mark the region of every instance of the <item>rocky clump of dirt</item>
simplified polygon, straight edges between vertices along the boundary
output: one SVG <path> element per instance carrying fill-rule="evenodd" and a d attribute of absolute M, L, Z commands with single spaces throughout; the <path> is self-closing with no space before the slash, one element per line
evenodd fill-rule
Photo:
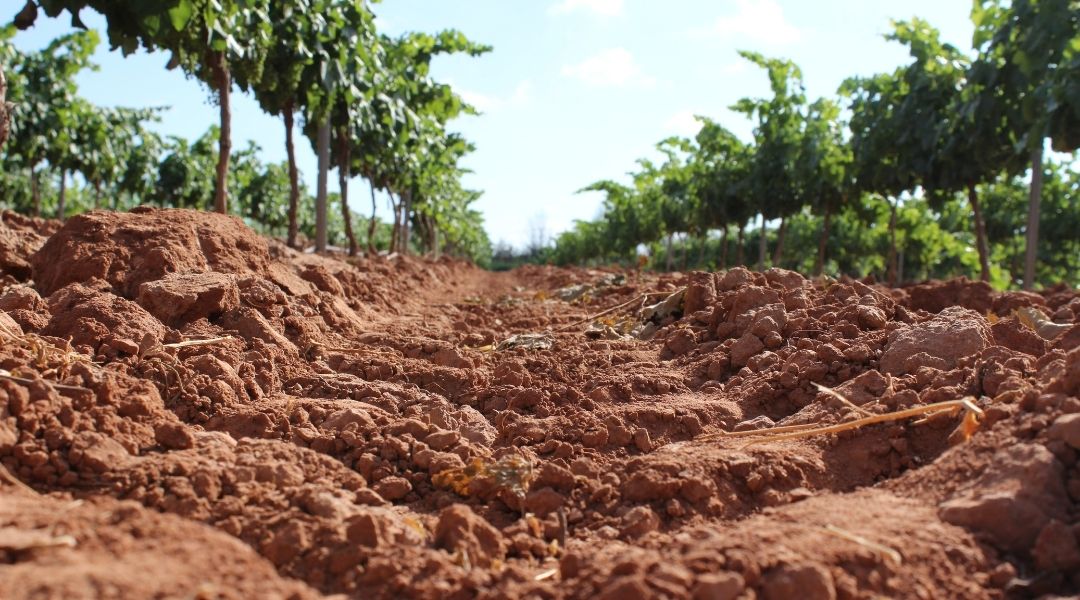
<path fill-rule="evenodd" d="M 71 220 L 31 257 L 33 279 L 10 277 L 0 290 L 0 553 L 16 568 L 0 574 L 15 597 L 81 594 L 89 580 L 106 581 L 123 594 L 382 597 L 701 598 L 1015 597 L 1078 593 L 1080 508 L 1080 359 L 1080 295 L 1059 287 L 1036 294 L 994 292 L 962 279 L 893 290 L 852 280 L 810 279 L 782 270 L 657 275 L 540 267 L 491 274 L 452 260 L 305 255 L 258 237 L 232 218 L 186 211 L 141 210 L 129 214 L 97 213 Z M 648 341 L 625 334 L 649 329 Z"/>
<path fill-rule="evenodd" d="M 59 228 L 59 223 L 42 219 L 34 219 L 4 209 L 0 214 L 0 278 L 10 278 L 10 281 L 25 281 L 31 276 L 31 266 L 27 259 L 43 245 L 47 238 Z"/>
<path fill-rule="evenodd" d="M 929 367 L 944 371 L 954 369 L 959 360 L 972 356 L 994 344 L 990 327 L 984 318 L 970 310 L 958 307 L 947 307 L 930 320 L 910 328 L 896 330 L 885 345 L 880 361 L 881 372 L 896 375 L 915 373 L 919 368 Z"/>
<path fill-rule="evenodd" d="M 96 278 L 105 281 L 114 293 L 128 299 L 135 299 L 142 283 L 157 280 L 170 273 L 199 273 L 211 271 L 243 274 L 252 273 L 265 274 L 269 265 L 268 243 L 235 218 L 209 212 L 139 208 L 131 213 L 139 218 L 123 214 L 97 211 L 73 217 L 31 259 L 34 280 L 39 291 L 46 296 L 70 283 L 83 282 Z"/>
<path fill-rule="evenodd" d="M 138 303 L 163 322 L 175 326 L 179 326 L 203 318 L 212 318 L 240 306 L 240 295 L 235 275 L 220 273 L 174 273 L 166 276 L 159 280 L 142 283 L 139 287 Z"/>

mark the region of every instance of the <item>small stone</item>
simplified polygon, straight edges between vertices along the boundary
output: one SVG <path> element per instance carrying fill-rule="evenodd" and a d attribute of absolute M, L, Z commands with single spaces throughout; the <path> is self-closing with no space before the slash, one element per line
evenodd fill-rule
<path fill-rule="evenodd" d="M 449 448 L 457 444 L 460 439 L 460 435 L 457 431 L 440 430 L 432 433 L 426 436 L 423 441 L 432 449 L 441 451 Z"/>
<path fill-rule="evenodd" d="M 1002 588 L 1015 578 L 1017 573 L 1015 568 L 1010 562 L 1002 562 L 990 572 L 989 576 L 990 584 L 997 588 Z"/>
<path fill-rule="evenodd" d="M 113 469 L 121 469 L 131 461 L 132 457 L 124 447 L 117 441 L 97 432 L 85 431 L 76 435 L 72 443 L 70 456 L 72 463 L 86 470 L 98 473 L 104 473 Z"/>
<path fill-rule="evenodd" d="M 601 592 L 596 596 L 597 600 L 649 600 L 655 597 L 655 596 L 640 574 L 622 576 L 603 588 Z"/>
<path fill-rule="evenodd" d="M 763 317 L 754 321 L 749 332 L 760 338 L 764 338 L 773 333 L 778 333 L 780 329 L 779 325 L 773 317 L 769 316 L 763 316 Z"/>
<path fill-rule="evenodd" d="M 8 332 L 17 336 L 21 336 L 23 332 L 21 326 L 10 316 L 2 309 L 0 309 L 0 329 Z"/>
<path fill-rule="evenodd" d="M 755 309 L 772 304 L 783 304 L 781 295 L 777 290 L 763 287 L 750 285 L 750 286 L 741 287 L 735 294 L 729 314 L 729 319 L 736 319 L 740 316 L 746 314 Z"/>
<path fill-rule="evenodd" d="M 836 596 L 835 586 L 832 575 L 824 566 L 814 564 L 784 566 L 766 575 L 762 587 L 762 599 L 767 600 L 785 600 L 795 598 L 799 598 L 803 600 L 835 600 Z"/>
<path fill-rule="evenodd" d="M 137 302 L 149 312 L 163 322 L 175 326 L 179 326 L 203 318 L 210 318 L 239 306 L 240 298 L 235 276 L 223 273 L 205 272 L 201 273 L 169 273 L 159 280 L 142 283 L 139 287 Z"/>
<path fill-rule="evenodd" d="M 320 428 L 339 432 L 344 430 L 348 425 L 357 424 L 357 429 L 361 431 L 372 429 L 376 427 L 375 422 L 367 411 L 356 408 L 350 407 L 330 413 L 320 425 Z"/>
<path fill-rule="evenodd" d="M 887 325 L 888 321 L 884 311 L 877 307 L 871 306 L 859 305 L 856 309 L 857 318 L 861 327 L 865 329 L 874 329 L 872 330 L 882 329 Z"/>
<path fill-rule="evenodd" d="M 758 417 L 740 422 L 734 426 L 733 431 L 737 432 L 772 428 L 776 424 L 772 419 L 765 415 L 759 415 Z"/>
<path fill-rule="evenodd" d="M 633 438 L 633 432 L 627 427 L 616 421 L 607 423 L 608 429 L 608 440 L 610 444 L 618 447 L 625 446 L 631 442 Z"/>
<path fill-rule="evenodd" d="M 371 487 L 376 492 L 383 498 L 392 502 L 403 498 L 412 491 L 412 485 L 408 480 L 402 477 L 394 476 L 382 478 Z"/>
<path fill-rule="evenodd" d="M 767 281 L 771 284 L 778 285 L 786 290 L 796 290 L 802 287 L 806 283 L 806 279 L 800 274 L 794 271 L 774 267 L 769 269 L 764 272 Z"/>
<path fill-rule="evenodd" d="M 127 338 L 119 337 L 114 336 L 106 340 L 103 344 L 103 348 L 107 346 L 111 347 L 115 352 L 130 355 L 138 355 L 140 348 L 139 344 L 132 340 Z"/>
<path fill-rule="evenodd" d="M 1069 526 L 1057 520 L 1051 520 L 1040 532 L 1036 540 L 1032 553 L 1038 569 L 1042 571 L 1060 570 L 1068 572 L 1080 568 L 1080 547 L 1074 534 Z"/>
<path fill-rule="evenodd" d="M 754 274 L 744 267 L 736 267 L 727 271 L 721 279 L 716 288 L 722 292 L 732 291 L 742 287 L 754 283 Z"/>
<path fill-rule="evenodd" d="M 716 299 L 715 279 L 712 273 L 704 272 L 691 272 L 688 276 L 689 281 L 684 299 L 684 313 L 689 314 L 712 307 Z"/>
<path fill-rule="evenodd" d="M 191 431 L 182 423 L 178 422 L 166 422 L 155 426 L 155 439 L 162 447 L 175 450 L 193 448 L 195 438 Z"/>
<path fill-rule="evenodd" d="M 784 340 L 783 336 L 777 332 L 774 331 L 767 333 L 763 340 L 766 347 L 773 350 L 780 348 L 783 344 Z"/>
<path fill-rule="evenodd" d="M 732 347 L 730 352 L 731 364 L 736 367 L 742 367 L 746 365 L 752 357 L 762 351 L 765 347 L 761 340 L 756 336 L 750 333 L 746 333 L 738 339 Z"/>
<path fill-rule="evenodd" d="M 990 327 L 996 344 L 1003 346 L 1007 348 L 1028 354 L 1037 358 L 1044 354 L 1048 345 L 1046 341 L 1031 329 L 1022 325 L 1016 318 L 1000 319 Z"/>
<path fill-rule="evenodd" d="M 576 484 L 575 473 L 572 464 L 570 470 L 552 462 L 546 462 L 540 468 L 534 486 L 538 487 L 549 486 L 555 489 L 568 491 L 573 489 Z"/>
<path fill-rule="evenodd" d="M 953 368 L 960 359 L 973 355 L 992 345 L 994 341 L 985 318 L 973 311 L 955 306 L 944 309 L 933 319 L 892 334 L 880 361 L 880 371 L 897 376 L 913 373 L 921 366 L 931 366 L 945 370 Z"/>
<path fill-rule="evenodd" d="M 648 572 L 648 581 L 664 585 L 670 589 L 674 587 L 685 590 L 692 585 L 694 578 L 693 572 L 685 567 L 670 561 L 670 563 L 661 563 L 657 565 Z"/>
<path fill-rule="evenodd" d="M 531 512 L 539 517 L 543 517 L 557 510 L 565 504 L 566 498 L 561 494 L 549 487 L 545 487 L 528 492 L 524 504 L 527 511 Z"/>
<path fill-rule="evenodd" d="M 339 297 L 344 296 L 344 288 L 340 282 L 329 269 L 321 265 L 308 265 L 300 274 L 301 278 L 315 285 L 315 287 L 321 291 L 326 292 Z"/>
<path fill-rule="evenodd" d="M 379 523 L 373 515 L 366 513 L 362 513 L 350 517 L 346 526 L 346 538 L 352 543 L 371 548 L 377 547 L 381 541 L 382 532 L 380 530 Z"/>
<path fill-rule="evenodd" d="M 689 352 L 695 348 L 697 344 L 697 340 L 694 334 L 691 330 L 683 328 L 675 331 L 668 337 L 665 343 L 666 349 L 674 356 L 680 356 Z"/>
<path fill-rule="evenodd" d="M 633 441 L 638 450 L 642 452 L 648 452 L 652 450 L 652 444 L 648 430 L 641 428 L 637 428 L 633 434 Z"/>
<path fill-rule="evenodd" d="M 697 583 L 694 587 L 692 593 L 693 600 L 734 600 L 745 588 L 744 578 L 739 573 L 717 573 L 715 574 L 704 574 L 699 577 Z"/>
<path fill-rule="evenodd" d="M 582 434 L 582 444 L 589 448 L 600 448 L 608 444 L 609 432 L 606 428 L 601 428 L 588 431 Z"/>
<path fill-rule="evenodd" d="M 669 516 L 675 518 L 679 518 L 685 515 L 686 511 L 682 503 L 677 499 L 671 497 L 665 505 L 665 513 Z"/>
<path fill-rule="evenodd" d="M 434 533 L 434 545 L 449 552 L 466 551 L 473 565 L 485 568 L 491 565 L 494 560 L 503 558 L 506 546 L 501 533 L 467 506 L 462 504 L 455 504 L 442 509 Z"/>
<path fill-rule="evenodd" d="M 1064 518 L 1068 500 L 1059 463 L 1048 449 L 1038 444 L 1014 444 L 995 453 L 990 462 L 992 466 L 971 486 L 940 505 L 939 514 L 944 521 L 986 534 L 997 546 L 1011 552 L 1028 553 L 1043 528 L 1054 518 Z"/>
<path fill-rule="evenodd" d="M 1063 415 L 1057 418 L 1049 428 L 1047 434 L 1050 439 L 1063 441 L 1074 449 L 1080 449 L 1080 413 Z"/>
<path fill-rule="evenodd" d="M 355 492 L 355 502 L 360 505 L 375 506 L 382 506 L 387 504 L 387 501 L 372 488 L 361 488 Z"/>
<path fill-rule="evenodd" d="M 843 356 L 849 360 L 858 363 L 863 363 L 869 360 L 871 352 L 868 346 L 863 343 L 855 343 L 843 351 Z"/>
<path fill-rule="evenodd" d="M 1066 354 L 1064 369 L 1060 376 L 1054 379 L 1046 389 L 1051 392 L 1059 392 L 1075 396 L 1080 396 L 1080 345 Z"/>
<path fill-rule="evenodd" d="M 647 506 L 637 506 L 623 515 L 620 531 L 623 536 L 630 538 L 635 538 L 657 530 L 660 524 L 660 518 L 652 509 Z"/>

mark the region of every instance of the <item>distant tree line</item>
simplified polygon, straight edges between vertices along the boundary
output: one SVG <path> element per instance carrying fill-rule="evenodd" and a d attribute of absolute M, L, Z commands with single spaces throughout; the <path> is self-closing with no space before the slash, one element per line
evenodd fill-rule
<path fill-rule="evenodd" d="M 605 179 L 583 189 L 606 193 L 601 216 L 562 233 L 543 258 L 560 263 L 634 262 L 642 246 L 650 248 L 654 268 L 742 264 L 755 254 L 758 269 L 770 264 L 807 271 L 873 275 L 886 282 L 971 273 L 1001 286 L 1080 281 L 1080 182 L 1068 161 L 1046 161 L 1042 153 L 1047 139 L 1055 151 L 1073 153 L 1080 144 L 1080 4 L 1072 0 L 981 0 L 971 12 L 975 30 L 971 54 L 941 41 L 938 31 L 921 19 L 895 23 L 888 37 L 909 49 L 911 61 L 891 72 L 845 80 L 837 98 L 806 99 L 800 68 L 795 63 L 743 51 L 741 55 L 768 73 L 771 97 L 742 99 L 731 108 L 754 121 L 753 140 L 746 144 L 720 124 L 698 116 L 702 127 L 694 139 L 670 138 L 657 144 L 663 161 L 639 160 L 629 185 Z"/>

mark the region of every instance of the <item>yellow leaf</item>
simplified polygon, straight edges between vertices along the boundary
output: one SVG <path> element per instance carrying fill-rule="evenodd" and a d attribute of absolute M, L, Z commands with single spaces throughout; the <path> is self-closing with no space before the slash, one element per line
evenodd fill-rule
<path fill-rule="evenodd" d="M 427 530 L 423 523 L 411 516 L 405 516 L 403 519 L 403 523 L 417 534 L 423 539 L 427 539 L 429 535 Z"/>
<path fill-rule="evenodd" d="M 518 496 L 524 496 L 534 477 L 531 463 L 518 455 L 507 455 L 493 462 L 489 459 L 475 458 L 466 466 L 445 470 L 432 476 L 432 483 L 437 487 L 451 490 L 458 495 L 468 497 L 470 484 L 476 479 L 491 479 L 496 488 L 505 489 Z"/>
<path fill-rule="evenodd" d="M 979 419 L 977 414 L 973 411 L 969 410 L 965 410 L 964 415 L 960 423 L 949 437 L 949 442 L 952 444 L 967 442 L 979 428 Z"/>
<path fill-rule="evenodd" d="M 530 530 L 535 537 L 542 537 L 543 530 L 539 521 L 534 515 L 530 514 L 526 517 L 526 521 L 528 525 Z"/>

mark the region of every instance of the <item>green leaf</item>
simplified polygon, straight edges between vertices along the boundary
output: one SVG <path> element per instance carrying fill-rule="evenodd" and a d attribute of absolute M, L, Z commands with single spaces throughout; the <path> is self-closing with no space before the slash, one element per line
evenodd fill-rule
<path fill-rule="evenodd" d="M 179 32 L 183 30 L 194 14 L 194 9 L 190 0 L 180 0 L 176 5 L 168 10 L 168 15 L 174 29 Z"/>

